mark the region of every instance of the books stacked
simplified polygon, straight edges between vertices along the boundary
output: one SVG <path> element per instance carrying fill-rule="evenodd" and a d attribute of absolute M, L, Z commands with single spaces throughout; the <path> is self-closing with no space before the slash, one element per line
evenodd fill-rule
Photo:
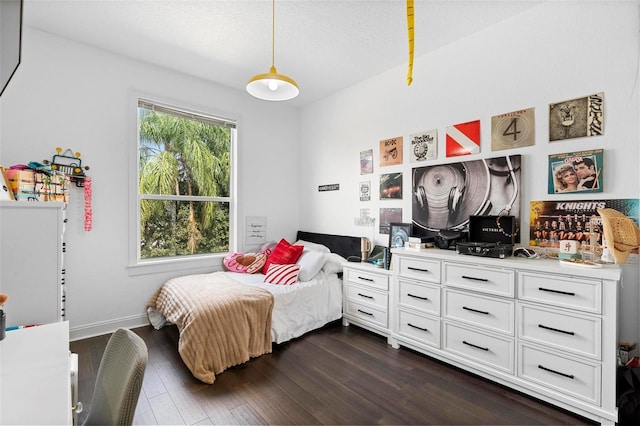
<path fill-rule="evenodd" d="M 429 248 L 434 247 L 434 241 L 432 237 L 409 237 L 408 241 L 405 244 L 405 249 L 408 250 L 420 251 Z"/>

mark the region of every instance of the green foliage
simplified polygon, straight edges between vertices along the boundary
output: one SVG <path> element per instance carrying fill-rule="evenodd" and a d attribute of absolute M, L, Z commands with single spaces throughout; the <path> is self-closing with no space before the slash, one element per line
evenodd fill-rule
<path fill-rule="evenodd" d="M 186 118 L 155 112 L 140 108 L 140 129 L 139 190 L 141 194 L 225 197 L 230 195 L 230 163 L 231 131 L 227 128 Z M 228 203 L 187 200 L 141 200 L 140 208 L 141 230 L 141 259 L 223 252 L 229 251 L 229 235 L 230 213 Z"/>

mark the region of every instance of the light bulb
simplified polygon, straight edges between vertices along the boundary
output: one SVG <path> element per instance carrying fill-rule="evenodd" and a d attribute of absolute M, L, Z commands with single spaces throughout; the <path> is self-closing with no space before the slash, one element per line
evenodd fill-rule
<path fill-rule="evenodd" d="M 278 89 L 278 84 L 276 80 L 274 79 L 270 79 L 272 80 L 269 80 L 268 86 L 270 90 L 275 91 Z"/>

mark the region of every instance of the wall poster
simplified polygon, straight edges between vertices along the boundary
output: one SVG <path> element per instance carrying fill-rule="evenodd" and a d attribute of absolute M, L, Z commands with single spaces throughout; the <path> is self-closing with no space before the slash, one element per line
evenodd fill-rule
<path fill-rule="evenodd" d="M 402 164 L 403 162 L 403 136 L 392 138 L 380 141 L 380 166 L 386 166 Z"/>
<path fill-rule="evenodd" d="M 581 98 L 569 100 L 549 105 L 549 140 L 554 141 L 574 138 L 604 135 L 604 130 L 603 126 L 604 120 L 604 93 L 600 92 L 592 95 Z"/>
<path fill-rule="evenodd" d="M 508 149 L 525 147 L 534 145 L 535 141 L 535 132 L 534 107 L 522 110 L 503 114 L 491 117 L 491 143 L 492 151 L 496 151 Z"/>
<path fill-rule="evenodd" d="M 480 120 L 477 120 L 450 126 L 446 128 L 446 157 L 463 156 L 465 155 L 476 154 L 480 152 Z"/>
<path fill-rule="evenodd" d="M 380 175 L 380 199 L 402 199 L 403 178 L 403 174 L 400 172 L 397 173 L 385 174 Z"/>
<path fill-rule="evenodd" d="M 437 158 L 437 129 L 432 129 L 432 130 L 416 133 L 410 135 L 411 155 L 411 162 L 419 162 L 427 160 L 432 160 Z"/>
<path fill-rule="evenodd" d="M 603 149 L 549 155 L 548 180 L 548 194 L 560 193 L 583 192 L 583 191 L 594 192 L 603 192 Z"/>
<path fill-rule="evenodd" d="M 379 233 L 382 234 L 389 234 L 390 230 L 390 224 L 402 222 L 402 208 L 380 208 Z"/>
<path fill-rule="evenodd" d="M 612 208 L 639 223 L 639 199 L 607 199 L 605 200 L 593 200 L 537 201 L 530 201 L 530 238 L 529 245 L 533 247 L 550 248 L 558 248 L 561 240 L 576 240 L 582 245 L 590 245 L 592 240 L 597 244 L 602 243 L 602 230 L 597 209 L 604 208 Z M 597 224 L 592 230 L 591 223 Z M 637 249 L 631 253 L 639 253 Z M 590 219 L 596 219 L 592 223 Z"/>
<path fill-rule="evenodd" d="M 360 201 L 370 201 L 371 199 L 371 184 L 370 180 L 365 182 L 360 182 L 359 190 L 360 196 Z"/>
<path fill-rule="evenodd" d="M 360 174 L 369 174 L 373 173 L 373 149 L 368 150 L 360 152 Z"/>
<path fill-rule="evenodd" d="M 517 227 L 520 221 L 521 155 L 511 155 L 502 157 L 474 160 L 463 162 L 414 168 L 412 179 L 412 215 L 413 231 L 418 236 L 436 235 L 439 230 L 467 230 L 470 215 L 515 215 Z M 518 233 L 516 240 L 520 239 Z"/>

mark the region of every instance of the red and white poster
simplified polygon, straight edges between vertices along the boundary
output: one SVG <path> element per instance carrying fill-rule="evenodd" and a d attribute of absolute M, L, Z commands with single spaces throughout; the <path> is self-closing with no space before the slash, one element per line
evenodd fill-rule
<path fill-rule="evenodd" d="M 480 153 L 480 120 L 476 120 L 447 127 L 446 134 L 446 157 L 451 157 L 475 154 Z"/>

